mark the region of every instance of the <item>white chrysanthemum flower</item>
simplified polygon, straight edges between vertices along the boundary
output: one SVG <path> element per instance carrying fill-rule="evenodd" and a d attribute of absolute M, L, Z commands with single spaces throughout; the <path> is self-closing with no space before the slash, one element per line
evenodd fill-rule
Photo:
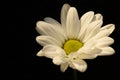
<path fill-rule="evenodd" d="M 114 24 L 109 24 L 105 26 L 101 27 L 103 22 L 103 18 L 101 14 L 94 14 L 93 10 L 86 13 L 79 19 L 79 17 L 76 8 L 72 7 L 71 7 L 67 4 L 66 4 L 62 7 L 61 14 L 61 24 L 55 20 L 49 17 L 48 17 L 44 19 L 46 21 L 41 21 L 37 22 L 37 26 L 36 29 L 41 35 L 36 38 L 36 40 L 39 44 L 43 46 L 43 49 L 38 52 L 37 55 L 38 56 L 44 56 L 53 59 L 53 63 L 60 66 L 61 71 L 64 72 L 68 67 L 68 66 L 81 72 L 83 72 L 87 69 L 87 65 L 84 59 L 93 59 L 97 57 L 98 56 L 112 55 L 114 53 L 114 49 L 109 46 L 110 45 L 115 41 L 112 38 L 108 37 L 113 31 L 115 28 Z"/>

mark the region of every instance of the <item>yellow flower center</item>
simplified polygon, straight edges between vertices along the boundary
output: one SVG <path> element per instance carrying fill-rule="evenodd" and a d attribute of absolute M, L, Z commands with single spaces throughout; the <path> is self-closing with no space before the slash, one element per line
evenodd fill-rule
<path fill-rule="evenodd" d="M 68 56 L 71 52 L 75 52 L 83 46 L 83 43 L 77 40 L 69 40 L 65 42 L 63 48 L 65 51 Z"/>

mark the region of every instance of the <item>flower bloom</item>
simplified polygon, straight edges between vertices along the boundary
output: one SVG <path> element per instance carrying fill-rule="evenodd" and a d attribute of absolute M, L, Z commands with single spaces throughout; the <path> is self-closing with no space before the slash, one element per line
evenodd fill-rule
<path fill-rule="evenodd" d="M 94 14 L 93 10 L 86 13 L 79 19 L 79 17 L 77 11 L 75 7 L 70 7 L 70 5 L 66 4 L 64 4 L 61 11 L 61 24 L 55 20 L 49 17 L 45 18 L 44 21 L 38 21 L 36 25 L 36 31 L 42 35 L 36 37 L 36 41 L 41 45 L 43 46 L 43 49 L 38 52 L 37 55 L 38 56 L 44 56 L 52 59 L 54 64 L 59 65 L 62 72 L 63 72 L 69 67 L 70 67 L 77 70 L 81 72 L 85 72 L 87 68 L 87 65 L 85 61 L 83 60 L 88 59 L 93 59 L 97 57 L 98 56 L 102 56 L 111 55 L 115 53 L 114 49 L 109 46 L 113 43 L 114 43 L 114 40 L 108 36 L 114 31 L 115 27 L 114 24 L 109 24 L 102 27 L 101 27 L 103 23 L 103 18 L 101 14 Z"/>

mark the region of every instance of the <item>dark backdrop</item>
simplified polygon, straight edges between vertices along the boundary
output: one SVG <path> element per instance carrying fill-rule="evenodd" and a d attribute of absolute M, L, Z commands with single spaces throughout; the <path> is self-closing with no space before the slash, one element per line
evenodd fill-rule
<path fill-rule="evenodd" d="M 120 40 L 119 42 L 120 36 L 119 30 L 120 24 L 119 5 L 116 4 L 119 2 L 115 2 L 118 0 L 42 0 L 36 1 L 32 0 L 27 2 L 22 1 L 20 2 L 16 2 L 13 6 L 12 4 L 6 9 L 10 9 L 8 17 L 9 18 L 9 22 L 7 28 L 9 42 L 8 48 L 9 48 L 7 56 L 7 61 L 8 65 L 7 72 L 10 78 L 18 80 L 20 78 L 27 80 L 27 79 L 38 80 L 73 80 L 72 73 L 72 69 L 70 68 L 69 67 L 65 73 L 60 72 L 59 66 L 54 65 L 50 59 L 44 57 L 40 58 L 36 56 L 36 54 L 42 47 L 36 43 L 35 39 L 39 34 L 35 31 L 36 22 L 40 20 L 43 20 L 43 18 L 48 16 L 60 21 L 60 12 L 61 8 L 64 3 L 68 3 L 72 6 L 76 7 L 79 13 L 79 16 L 83 15 L 86 12 L 91 10 L 95 12 L 96 13 L 100 13 L 103 15 L 104 19 L 104 25 L 106 24 L 113 23 L 117 26 L 116 27 L 115 31 L 112 33 L 111 37 L 115 39 L 115 43 L 111 46 L 115 49 L 116 53 L 115 54 L 111 56 L 97 57 L 96 59 L 92 60 L 87 60 L 88 66 L 88 67 L 87 71 L 83 73 L 79 72 L 78 73 L 78 79 L 81 80 L 102 80 L 115 79 L 119 80 L 120 68 L 119 63 L 120 65 L 120 52 L 119 54 Z"/>

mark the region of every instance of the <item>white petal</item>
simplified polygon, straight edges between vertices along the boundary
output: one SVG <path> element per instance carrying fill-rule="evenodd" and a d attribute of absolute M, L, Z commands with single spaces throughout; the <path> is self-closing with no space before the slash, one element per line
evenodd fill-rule
<path fill-rule="evenodd" d="M 71 7 L 68 12 L 66 26 L 67 24 L 66 28 L 67 30 L 67 34 L 70 39 L 72 38 L 74 38 L 72 39 L 77 38 L 78 34 L 78 33 L 80 30 L 80 24 L 79 26 L 80 23 L 78 15 L 76 8 L 72 7 Z"/>
<path fill-rule="evenodd" d="M 81 60 L 75 60 L 71 62 L 70 67 L 73 67 L 71 68 L 76 69 L 81 72 L 85 72 L 87 68 L 87 65 L 85 61 Z"/>
<path fill-rule="evenodd" d="M 83 41 L 84 42 L 85 42 L 91 38 L 98 33 L 99 30 L 102 25 L 103 21 L 101 20 L 97 20 L 99 21 L 95 21 L 89 24 L 89 26 L 86 30 L 85 35 Z"/>
<path fill-rule="evenodd" d="M 113 55 L 115 52 L 113 48 L 109 47 L 100 48 L 102 49 L 102 52 L 98 55 L 102 56 Z"/>
<path fill-rule="evenodd" d="M 98 48 L 83 48 L 78 51 L 79 54 L 79 58 L 82 59 L 93 59 L 97 57 L 98 55 L 99 54 L 100 54 L 102 50 Z"/>
<path fill-rule="evenodd" d="M 64 63 L 62 56 L 57 56 L 53 58 L 53 63 L 57 65 L 59 65 L 63 63 Z"/>
<path fill-rule="evenodd" d="M 91 23 L 92 19 L 93 21 L 94 16 L 94 12 L 92 11 L 90 11 L 86 13 L 81 17 L 80 22 L 81 22 L 81 26 L 83 26 L 87 24 Z"/>
<path fill-rule="evenodd" d="M 40 22 L 37 22 L 37 26 L 36 29 L 40 34 L 50 36 L 54 38 L 63 43 L 64 43 L 65 39 L 65 36 L 63 32 L 62 33 L 62 28 L 61 27 L 57 27 L 56 25 L 56 27 L 48 23 L 42 21 L 38 21 Z M 59 36 L 58 37 L 58 35 L 59 35 Z"/>
<path fill-rule="evenodd" d="M 99 20 L 103 20 L 103 16 L 102 15 L 98 13 L 98 14 L 95 15 L 93 21 Z"/>
<path fill-rule="evenodd" d="M 100 39 L 100 38 L 109 36 L 109 30 L 103 30 L 99 32 L 93 37 L 96 39 Z"/>
<path fill-rule="evenodd" d="M 60 70 L 63 72 L 65 72 L 68 67 L 68 63 L 63 63 L 62 65 L 61 63 Z"/>
<path fill-rule="evenodd" d="M 83 53 L 79 55 L 79 58 L 82 59 L 94 59 L 98 56 L 95 54 L 91 54 L 93 53 L 89 54 Z"/>
<path fill-rule="evenodd" d="M 109 30 L 109 34 L 110 34 L 114 31 L 115 27 L 115 25 L 113 24 L 109 24 L 107 25 L 102 27 L 101 30 L 107 30 L 105 29 Z"/>
<path fill-rule="evenodd" d="M 52 59 L 55 57 L 60 55 L 61 54 L 65 54 L 63 50 L 59 47 L 54 45 L 45 45 L 47 46 L 43 47 L 42 52 L 44 56 Z"/>
<path fill-rule="evenodd" d="M 81 17 L 80 22 L 80 24 L 81 28 L 79 33 L 78 34 L 78 40 L 79 38 L 82 42 L 83 37 L 84 38 L 86 30 L 89 26 L 89 25 L 92 21 L 94 17 L 94 12 L 90 11 L 86 13 Z"/>
<path fill-rule="evenodd" d="M 67 40 L 67 36 L 64 31 L 65 30 L 61 29 L 62 26 L 59 22 L 52 18 L 48 17 L 44 18 L 45 21 L 53 25 L 54 27 L 58 27 L 60 29 L 56 29 L 60 31 L 60 35 L 61 33 L 66 40 Z"/>
<path fill-rule="evenodd" d="M 70 5 L 66 4 L 64 4 L 61 10 L 61 23 L 64 30 L 66 30 L 66 20 L 68 11 L 70 7 Z"/>
<path fill-rule="evenodd" d="M 52 18 L 48 17 L 44 18 L 45 21 L 55 26 L 56 26 L 60 27 L 61 25 L 59 22 Z"/>
<path fill-rule="evenodd" d="M 80 49 L 87 49 L 85 50 L 89 49 L 94 48 L 97 42 L 97 40 L 93 38 L 89 39 L 88 41 L 84 43 L 84 46 Z"/>
<path fill-rule="evenodd" d="M 40 57 L 45 55 L 43 53 L 41 49 L 37 54 L 37 56 L 41 56 Z"/>
<path fill-rule="evenodd" d="M 96 19 L 97 20 L 103 20 L 103 16 L 101 14 L 97 14 L 95 15 Z"/>
<path fill-rule="evenodd" d="M 102 50 L 98 48 L 93 48 L 95 49 L 91 49 L 87 52 L 86 50 L 86 54 L 100 54 L 100 53 Z"/>
<path fill-rule="evenodd" d="M 105 47 L 110 45 L 115 42 L 114 41 L 112 38 L 108 37 L 104 37 L 102 38 L 98 40 L 97 39 L 98 43 L 97 42 L 96 46 L 102 48 L 100 47 Z"/>
<path fill-rule="evenodd" d="M 107 25 L 101 28 L 99 32 L 95 35 L 96 40 L 97 39 L 108 36 L 114 31 L 115 27 L 113 24 L 108 24 L 110 25 Z"/>
<path fill-rule="evenodd" d="M 63 44 L 52 37 L 48 36 L 38 36 L 37 38 L 36 36 L 36 41 L 41 45 L 43 46 L 48 45 L 52 44 L 50 45 L 56 45 L 61 47 L 62 45 Z"/>

